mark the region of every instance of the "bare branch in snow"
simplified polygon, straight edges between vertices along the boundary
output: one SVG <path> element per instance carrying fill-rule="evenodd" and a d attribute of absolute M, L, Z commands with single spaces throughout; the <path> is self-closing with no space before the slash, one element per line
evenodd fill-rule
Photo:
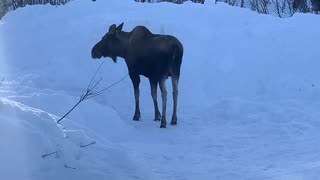
<path fill-rule="evenodd" d="M 279 0 L 273 0 L 274 8 L 275 11 L 279 18 L 280 17 L 281 19 L 281 6 Z"/>
<path fill-rule="evenodd" d="M 95 140 L 94 142 L 93 140 L 92 142 L 86 145 L 80 145 L 81 148 L 87 147 L 91 145 L 96 144 Z"/>
<path fill-rule="evenodd" d="M 74 169 L 75 171 L 76 168 L 66 165 L 64 165 L 65 168 L 70 169 Z"/>
<path fill-rule="evenodd" d="M 42 155 L 42 158 L 45 158 L 52 155 L 57 153 L 57 151 L 56 151 Z"/>
<path fill-rule="evenodd" d="M 91 79 L 88 85 L 86 90 L 85 91 L 80 97 L 79 101 L 63 116 L 57 121 L 58 124 L 67 116 L 82 102 L 85 100 L 90 99 L 94 97 L 98 96 L 102 94 L 107 90 L 124 80 L 128 75 L 128 74 L 118 81 L 103 89 L 98 91 L 94 91 L 97 86 L 99 85 L 102 80 L 102 78 L 99 78 L 96 82 L 96 79 L 95 81 L 97 73 L 99 72 L 103 64 L 103 62 L 96 71 L 92 78 Z"/>
<path fill-rule="evenodd" d="M 1 86 L 5 78 L 3 77 L 0 82 L 0 86 Z"/>

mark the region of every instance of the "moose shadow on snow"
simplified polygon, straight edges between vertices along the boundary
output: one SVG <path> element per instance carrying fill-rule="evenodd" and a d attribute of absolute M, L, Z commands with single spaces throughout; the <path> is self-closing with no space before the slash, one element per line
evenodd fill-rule
<path fill-rule="evenodd" d="M 129 32 L 122 31 L 123 23 L 118 26 L 114 24 L 109 27 L 109 30 L 102 38 L 92 49 L 91 54 L 93 59 L 99 59 L 103 57 L 110 57 L 115 62 L 117 61 L 117 57 L 121 57 L 125 60 L 134 89 L 135 103 L 135 112 L 132 119 L 137 121 L 140 119 L 139 96 L 140 75 L 146 76 L 149 80 L 151 89 L 151 95 L 153 99 L 155 112 L 155 121 L 161 120 L 160 128 L 166 128 L 166 112 L 167 92 L 165 82 L 168 77 L 171 77 L 173 90 L 173 111 L 171 125 L 177 125 L 177 112 L 178 90 L 178 85 L 180 74 L 180 68 L 182 63 L 183 53 L 183 46 L 179 40 L 173 36 L 169 35 L 153 34 L 145 26 L 138 26 Z M 157 89 L 159 83 L 162 99 L 162 114 L 160 114 L 157 101 Z"/>

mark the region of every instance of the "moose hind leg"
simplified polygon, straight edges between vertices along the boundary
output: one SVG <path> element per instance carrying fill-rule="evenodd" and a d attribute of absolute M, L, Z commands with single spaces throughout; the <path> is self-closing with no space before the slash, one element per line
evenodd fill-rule
<path fill-rule="evenodd" d="M 161 120 L 161 115 L 159 111 L 157 99 L 157 86 L 158 82 L 157 81 L 149 80 L 150 81 L 151 91 L 151 95 L 153 100 L 155 113 L 155 117 L 154 119 L 155 121 L 160 120 Z"/>
<path fill-rule="evenodd" d="M 162 99 L 162 115 L 160 128 L 166 128 L 166 110 L 167 96 L 167 92 L 165 82 L 166 78 L 165 78 L 161 80 L 160 83 L 160 87 Z"/>
<path fill-rule="evenodd" d="M 133 120 L 137 121 L 140 120 L 141 114 L 140 115 L 139 100 L 139 89 L 140 79 L 139 75 L 130 75 L 130 77 L 132 81 L 134 89 L 135 103 L 135 113 L 133 117 Z"/>
<path fill-rule="evenodd" d="M 177 109 L 178 93 L 178 81 L 179 81 L 178 77 L 174 76 L 172 76 L 172 80 L 173 96 L 173 110 L 172 119 L 170 124 L 172 125 L 176 125 L 177 123 Z"/>

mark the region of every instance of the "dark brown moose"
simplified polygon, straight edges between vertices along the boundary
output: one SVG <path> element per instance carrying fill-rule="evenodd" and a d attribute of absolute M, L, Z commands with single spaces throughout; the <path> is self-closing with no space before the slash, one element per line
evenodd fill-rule
<path fill-rule="evenodd" d="M 153 99 L 155 112 L 155 120 L 161 120 L 160 128 L 166 128 L 166 112 L 167 92 L 165 82 L 168 77 L 171 75 L 173 91 L 173 113 L 171 123 L 171 125 L 177 125 L 177 111 L 178 89 L 178 84 L 183 54 L 183 46 L 177 38 L 169 35 L 153 34 L 145 26 L 137 26 L 130 32 L 122 31 L 123 23 L 121 23 L 118 27 L 114 24 L 109 27 L 109 31 L 103 36 L 102 40 L 95 45 L 92 50 L 92 58 L 95 59 L 105 57 L 110 57 L 115 63 L 118 56 L 124 59 L 128 68 L 129 75 L 133 83 L 135 100 L 135 113 L 132 120 L 140 120 L 139 95 L 140 74 L 150 79 L 151 93 Z M 157 86 L 159 82 L 162 98 L 162 116 L 159 111 L 157 100 Z"/>

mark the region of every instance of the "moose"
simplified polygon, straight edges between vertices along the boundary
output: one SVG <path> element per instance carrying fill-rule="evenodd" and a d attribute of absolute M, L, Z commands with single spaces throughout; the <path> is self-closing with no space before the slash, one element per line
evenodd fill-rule
<path fill-rule="evenodd" d="M 133 118 L 133 120 L 139 121 L 141 116 L 139 105 L 139 94 L 140 75 L 147 77 L 149 79 L 152 99 L 154 104 L 155 116 L 154 121 L 161 120 L 160 128 L 166 128 L 166 115 L 167 93 L 165 81 L 171 76 L 173 93 L 173 111 L 171 125 L 177 125 L 177 112 L 178 90 L 178 85 L 180 74 L 180 68 L 182 63 L 183 53 L 183 44 L 175 37 L 170 35 L 154 34 L 144 26 L 136 26 L 132 31 L 128 32 L 122 31 L 123 26 L 123 22 L 117 26 L 113 24 L 110 26 L 108 31 L 102 38 L 92 49 L 91 54 L 93 59 L 99 59 L 103 57 L 110 57 L 116 64 L 118 56 L 125 60 L 128 70 L 129 76 L 133 84 L 135 101 L 135 112 Z M 157 101 L 157 93 L 158 83 L 160 87 L 162 100 L 162 114 L 160 114 Z"/>

